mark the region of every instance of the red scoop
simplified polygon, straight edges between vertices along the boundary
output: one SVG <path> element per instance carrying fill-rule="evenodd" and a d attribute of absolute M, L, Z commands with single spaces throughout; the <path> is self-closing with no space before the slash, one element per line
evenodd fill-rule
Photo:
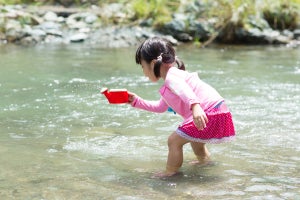
<path fill-rule="evenodd" d="M 117 104 L 128 103 L 128 93 L 126 89 L 114 89 L 108 90 L 108 88 L 103 88 L 101 91 L 102 94 L 106 96 L 107 99 L 110 104 Z"/>

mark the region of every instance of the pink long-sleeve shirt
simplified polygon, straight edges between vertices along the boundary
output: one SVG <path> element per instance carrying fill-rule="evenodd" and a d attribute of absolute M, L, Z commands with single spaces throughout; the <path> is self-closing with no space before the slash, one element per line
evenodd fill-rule
<path fill-rule="evenodd" d="M 180 70 L 175 67 L 171 67 L 168 71 L 166 76 L 165 81 L 159 91 L 161 97 L 159 101 L 151 101 L 145 100 L 137 96 L 132 103 L 132 106 L 138 108 L 153 112 L 157 112 L 159 113 L 164 112 L 170 107 L 177 113 L 182 116 L 184 120 L 183 124 L 191 121 L 193 118 L 191 107 L 194 104 L 198 103 L 201 107 L 206 113 L 211 109 L 224 100 L 217 91 L 212 87 L 204 82 L 199 78 L 197 73 L 190 73 L 186 71 Z"/>

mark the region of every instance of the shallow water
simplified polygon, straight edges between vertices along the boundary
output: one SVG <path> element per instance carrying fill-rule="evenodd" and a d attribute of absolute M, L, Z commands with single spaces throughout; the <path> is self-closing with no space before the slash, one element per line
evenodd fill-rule
<path fill-rule="evenodd" d="M 155 114 L 134 109 L 127 105 L 109 105 L 106 100 L 99 92 L 101 87 L 116 88 L 126 88 L 145 98 L 154 100 L 160 98 L 157 91 L 161 83 L 150 83 L 143 75 L 140 67 L 134 63 L 135 49 L 101 49 L 82 45 L 58 46 L 42 46 L 26 48 L 0 45 L 0 199 L 182 199 L 300 199 L 299 187 L 300 183 L 300 123 L 300 50 L 281 47 L 235 47 L 198 49 L 189 46 L 177 48 L 178 56 L 185 61 L 188 71 L 198 71 L 201 78 L 216 88 L 226 100 L 233 114 L 237 135 L 236 142 L 208 146 L 215 164 L 204 167 L 192 166 L 188 164 L 194 157 L 190 147 L 184 147 L 184 162 L 181 175 L 166 180 L 152 179 L 152 173 L 164 169 L 167 153 L 166 139 L 181 121 L 180 117 L 171 113 Z"/>

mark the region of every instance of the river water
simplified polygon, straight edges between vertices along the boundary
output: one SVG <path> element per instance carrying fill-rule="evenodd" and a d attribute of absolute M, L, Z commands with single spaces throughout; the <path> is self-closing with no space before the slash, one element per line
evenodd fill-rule
<path fill-rule="evenodd" d="M 99 92 L 102 87 L 115 88 L 126 88 L 147 99 L 159 99 L 158 90 L 162 82 L 152 84 L 143 76 L 141 67 L 134 63 L 135 48 L 117 49 L 103 49 L 74 44 L 66 46 L 62 45 L 42 45 L 27 48 L 10 45 L 0 47 L 0 199 L 172 199 L 300 199 L 300 111 L 300 50 L 284 47 L 236 47 L 221 47 L 201 49 L 189 46 L 177 47 L 178 56 L 184 60 L 189 71 L 197 71 L 202 79 L 216 88 L 226 100 L 233 114 L 237 137 L 233 143 L 208 145 L 214 164 L 210 166 L 202 167 L 190 165 L 189 161 L 195 160 L 189 145 L 184 147 L 184 162 L 181 175 L 164 180 L 150 178 L 153 173 L 164 169 L 167 155 L 167 137 L 182 122 L 180 117 L 169 112 L 161 114 L 150 113 L 132 108 L 128 105 L 110 105 Z"/>

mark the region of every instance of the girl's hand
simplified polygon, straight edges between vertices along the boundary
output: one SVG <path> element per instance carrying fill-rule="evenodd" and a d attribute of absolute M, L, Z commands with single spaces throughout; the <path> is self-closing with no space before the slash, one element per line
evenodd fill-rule
<path fill-rule="evenodd" d="M 137 95 L 134 93 L 128 91 L 128 103 L 131 104 L 133 102 Z"/>
<path fill-rule="evenodd" d="M 201 108 L 199 104 L 193 104 L 192 107 L 193 116 L 193 120 L 195 125 L 198 129 L 199 130 L 203 130 L 206 126 L 207 122 L 208 124 L 208 119 L 205 113 L 202 108 Z"/>

